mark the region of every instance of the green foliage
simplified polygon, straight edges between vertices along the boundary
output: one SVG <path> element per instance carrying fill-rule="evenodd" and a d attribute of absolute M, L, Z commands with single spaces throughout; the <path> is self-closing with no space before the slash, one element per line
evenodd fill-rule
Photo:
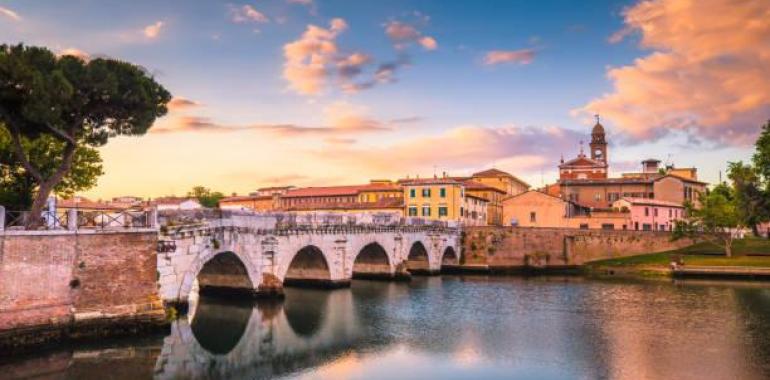
<path fill-rule="evenodd" d="M 224 198 L 224 194 L 220 192 L 212 190 L 203 186 L 195 186 L 187 194 L 188 197 L 194 197 L 200 202 L 202 206 L 210 208 L 214 208 L 218 207 L 218 204 L 221 199 Z"/>
<path fill-rule="evenodd" d="M 742 215 L 736 204 L 735 191 L 728 186 L 717 191 L 712 191 L 701 198 L 701 208 L 695 208 L 690 202 L 686 206 L 686 213 L 688 217 L 684 220 L 676 222 L 672 235 L 675 240 L 687 237 L 696 238 L 704 238 L 722 247 L 729 257 L 732 252 L 732 244 L 735 237 L 735 230 L 745 226 Z"/>
<path fill-rule="evenodd" d="M 11 137 L 7 130 L 0 128 L 0 204 L 11 210 L 28 210 L 32 203 L 37 186 L 33 177 L 25 170 L 13 151 Z M 96 149 L 85 146 L 81 146 L 76 149 L 73 160 L 72 168 L 53 189 L 56 194 L 63 197 L 68 197 L 77 192 L 89 189 L 96 185 L 98 177 L 103 174 L 102 160 L 99 153 Z M 23 149 L 30 162 L 46 176 L 51 175 L 61 163 L 64 144 L 49 136 L 42 136 L 36 140 L 22 139 Z"/>
<path fill-rule="evenodd" d="M 765 183 L 765 191 L 770 191 L 767 186 L 770 186 L 770 120 L 762 126 L 762 130 L 758 139 L 755 145 L 756 151 L 752 158 L 753 163 L 759 175 Z"/>
<path fill-rule="evenodd" d="M 48 196 L 77 164 L 78 148 L 103 146 L 110 138 L 121 135 L 142 135 L 149 129 L 157 118 L 166 114 L 171 95 L 140 67 L 118 60 L 99 58 L 88 61 L 70 55 L 58 56 L 45 48 L 20 45 L 0 45 L 0 123 L 10 136 L 14 154 L 26 173 L 33 178 L 36 188 L 31 215 L 37 214 L 42 208 Z M 47 150 L 56 166 L 51 173 L 37 166 L 24 149 L 24 138 L 34 143 L 40 139 L 54 139 L 61 146 L 42 144 L 43 151 Z"/>
<path fill-rule="evenodd" d="M 762 185 L 759 174 L 755 168 L 740 161 L 729 163 L 728 170 L 728 178 L 732 181 L 734 198 L 735 204 L 740 217 L 744 225 L 751 226 L 756 233 L 756 225 L 768 219 L 770 212 L 770 204 L 766 192 L 762 190 Z"/>

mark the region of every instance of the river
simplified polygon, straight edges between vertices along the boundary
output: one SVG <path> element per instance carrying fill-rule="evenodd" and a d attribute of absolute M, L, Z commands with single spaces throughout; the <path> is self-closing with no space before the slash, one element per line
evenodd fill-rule
<path fill-rule="evenodd" d="M 284 302 L 236 303 L 204 298 L 192 303 L 189 315 L 174 322 L 169 335 L 65 347 L 22 358 L 0 360 L 0 378 L 115 379 L 220 379 L 514 379 L 770 379 L 770 288 L 760 283 L 720 282 L 620 281 L 590 280 L 579 277 L 533 277 L 442 276 L 417 277 L 408 283 L 355 281 L 350 289 L 333 290 L 287 289 Z"/>

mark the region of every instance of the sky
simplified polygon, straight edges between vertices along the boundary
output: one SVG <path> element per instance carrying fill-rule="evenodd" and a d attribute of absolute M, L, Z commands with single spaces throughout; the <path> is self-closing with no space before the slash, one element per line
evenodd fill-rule
<path fill-rule="evenodd" d="M 181 195 L 197 184 L 223 192 L 245 194 L 265 185 L 313 186 L 364 183 L 371 179 L 440 174 L 465 175 L 494 166 L 512 173 L 536 187 L 556 180 L 559 158 L 573 158 L 589 137 L 597 113 L 608 134 L 611 172 L 639 170 L 641 159 L 656 158 L 679 167 L 698 167 L 700 178 L 715 183 L 728 161 L 749 160 L 759 128 L 770 116 L 770 4 L 767 0 L 533 1 L 388 0 L 118 1 L 0 0 L 0 42 L 46 46 L 58 54 L 115 58 L 141 65 L 174 95 L 168 111 L 143 137 L 116 137 L 100 149 L 106 173 L 86 195 L 92 197 Z"/>

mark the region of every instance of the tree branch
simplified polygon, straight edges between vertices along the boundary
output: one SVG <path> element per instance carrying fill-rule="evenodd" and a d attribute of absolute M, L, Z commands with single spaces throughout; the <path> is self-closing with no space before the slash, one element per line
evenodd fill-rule
<path fill-rule="evenodd" d="M 18 128 L 9 122 L 10 126 L 10 134 L 12 138 L 15 156 L 21 163 L 24 168 L 38 183 L 41 183 L 45 180 L 39 170 L 34 167 L 29 160 L 24 151 L 23 146 L 21 142 L 21 137 Z"/>
<path fill-rule="evenodd" d="M 47 123 L 44 123 L 45 128 L 52 132 L 54 136 L 70 144 L 76 144 L 76 143 L 75 139 L 71 136 L 52 126 Z"/>

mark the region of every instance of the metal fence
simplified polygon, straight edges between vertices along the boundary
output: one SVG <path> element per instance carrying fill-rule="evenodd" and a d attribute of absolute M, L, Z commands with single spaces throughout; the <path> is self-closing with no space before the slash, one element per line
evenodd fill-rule
<path fill-rule="evenodd" d="M 36 217 L 28 211 L 5 210 L 0 205 L 0 226 L 7 230 L 27 230 L 31 224 L 35 230 L 94 230 L 117 229 L 146 228 L 153 228 L 157 226 L 155 210 L 136 210 L 132 209 L 111 211 L 99 210 L 87 210 L 71 209 L 60 211 L 42 211 L 37 220 L 30 220 Z"/>

